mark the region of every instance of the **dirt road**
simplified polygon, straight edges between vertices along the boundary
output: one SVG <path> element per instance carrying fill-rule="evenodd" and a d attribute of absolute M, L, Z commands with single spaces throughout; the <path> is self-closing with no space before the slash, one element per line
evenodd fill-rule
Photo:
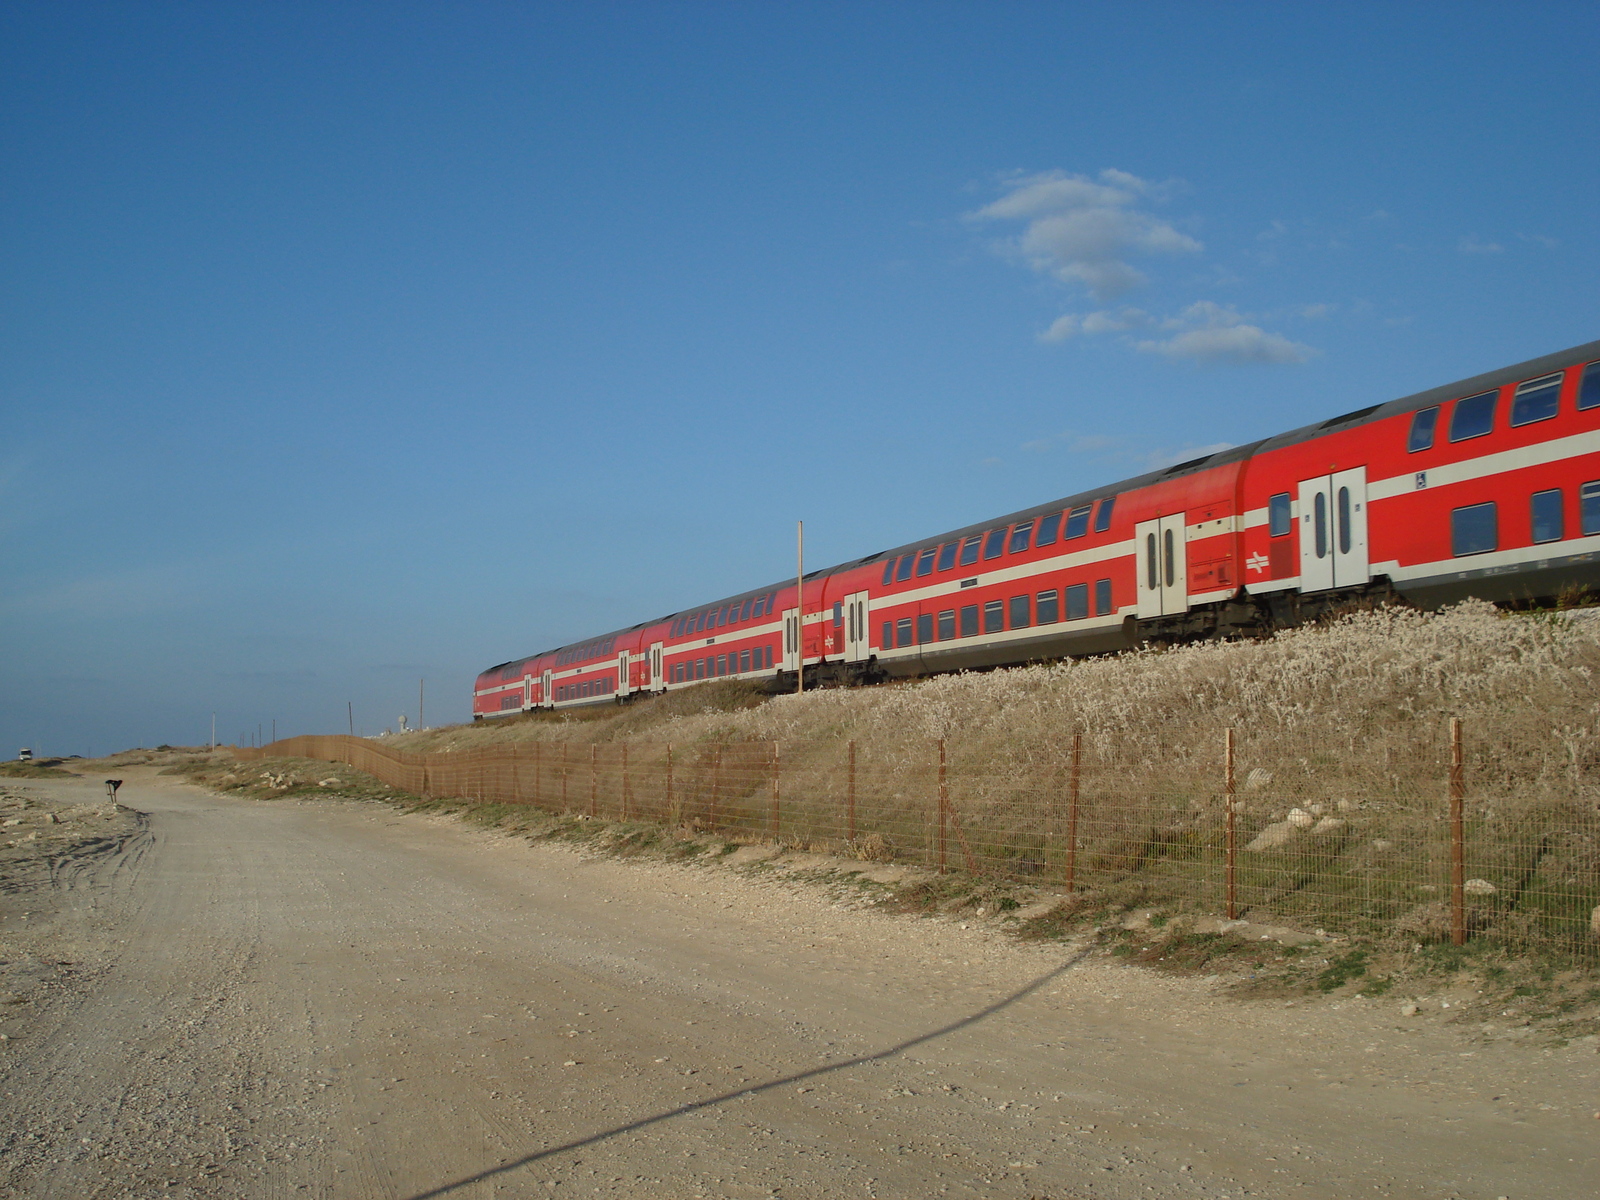
<path fill-rule="evenodd" d="M 842 908 L 816 891 L 714 868 L 616 863 L 365 805 L 224 800 L 151 773 L 130 772 L 121 800 L 145 816 L 42 892 L 10 891 L 0 905 L 11 1005 L 0 1010 L 0 1194 L 35 1197 L 850 1197 L 1386 1196 L 1525 1200 L 1593 1196 L 1600 1128 L 1595 1045 L 1546 1049 L 1471 1036 L 1430 1012 L 1403 1018 L 1398 1002 L 1225 1001 L 1203 981 L 1169 979 L 1059 947 L 1014 946 L 985 929 Z M 28 780 L 28 792 L 56 806 L 98 798 L 98 783 Z"/>

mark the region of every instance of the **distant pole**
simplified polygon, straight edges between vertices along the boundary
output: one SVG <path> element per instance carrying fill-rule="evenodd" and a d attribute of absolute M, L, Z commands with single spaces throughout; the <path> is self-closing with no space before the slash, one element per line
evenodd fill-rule
<path fill-rule="evenodd" d="M 803 693 L 804 646 L 803 641 L 803 621 L 804 617 L 803 590 L 804 571 L 803 564 L 803 521 L 797 521 L 797 608 L 796 631 L 797 671 L 797 694 Z"/>
<path fill-rule="evenodd" d="M 211 731 L 210 748 L 214 751 L 216 747 L 216 715 L 214 711 L 211 715 Z"/>
<path fill-rule="evenodd" d="M 271 739 L 272 743 L 276 743 L 276 723 L 275 719 L 272 719 L 272 737 Z"/>
<path fill-rule="evenodd" d="M 419 679 L 419 702 L 418 725 L 419 729 L 425 728 L 424 707 L 425 683 L 425 679 Z"/>
<path fill-rule="evenodd" d="M 1467 942 L 1467 930 L 1464 885 L 1464 762 L 1461 718 L 1452 717 L 1450 721 L 1450 766 L 1448 779 L 1449 791 L 1451 835 L 1451 940 L 1454 945 L 1461 946 Z"/>
<path fill-rule="evenodd" d="M 347 714 L 349 722 L 349 728 L 350 736 L 354 737 L 353 716 L 353 700 L 347 703 Z"/>

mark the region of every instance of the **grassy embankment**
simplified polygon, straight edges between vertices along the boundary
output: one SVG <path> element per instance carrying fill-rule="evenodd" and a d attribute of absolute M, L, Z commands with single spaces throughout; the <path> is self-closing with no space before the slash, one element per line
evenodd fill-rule
<path fill-rule="evenodd" d="M 708 743 L 781 740 L 789 763 L 831 753 L 847 738 L 903 779 L 926 771 L 930 742 L 945 739 L 965 819 L 975 830 L 1012 822 L 1015 845 L 1031 839 L 1018 799 L 1059 793 L 1068 732 L 1080 731 L 1098 815 L 1139 799 L 1144 805 L 1128 846 L 1083 864 L 1092 887 L 1064 897 L 1054 861 L 1030 880 L 1012 871 L 950 875 L 843 860 L 806 859 L 802 874 L 898 909 L 998 920 L 1022 937 L 1063 938 L 1093 930 L 1107 950 L 1168 969 L 1230 973 L 1245 994 L 1333 991 L 1374 995 L 1446 976 L 1473 983 L 1500 1012 L 1550 1016 L 1582 1029 L 1600 998 L 1581 943 L 1600 881 L 1594 822 L 1600 787 L 1600 623 L 1559 614 L 1506 616 L 1483 604 L 1432 615 L 1389 609 L 1255 643 L 1224 644 L 768 700 L 740 684 L 711 684 L 642 703 L 555 715 L 537 714 L 386 739 L 390 745 L 433 754 L 515 741 Z M 736 846 L 713 833 L 404 795 L 339 766 L 280 760 L 192 771 L 212 784 L 264 797 L 318 792 L 362 795 L 414 809 L 444 809 L 533 838 L 574 841 L 613 854 L 661 854 L 709 862 Z M 1241 888 L 1252 920 L 1295 922 L 1296 913 L 1348 916 L 1326 939 L 1247 942 L 1215 925 L 1214 864 L 1199 862 L 1217 827 L 1221 729 L 1237 730 Z M 1447 718 L 1465 721 L 1474 856 L 1468 871 L 1495 889 L 1471 898 L 1475 940 L 1463 949 L 1445 943 L 1442 859 Z M 985 864 L 1032 861 L 1005 858 L 1005 829 L 986 842 Z M 1540 934 L 1553 927 L 1578 939 L 1575 958 Z M 1394 914 L 1387 923 L 1357 919 L 1374 911 Z"/>

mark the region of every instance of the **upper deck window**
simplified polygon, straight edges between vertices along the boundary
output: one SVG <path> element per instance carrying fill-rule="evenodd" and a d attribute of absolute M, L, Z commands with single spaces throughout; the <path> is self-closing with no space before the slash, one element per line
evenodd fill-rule
<path fill-rule="evenodd" d="M 972 535 L 966 539 L 963 545 L 960 557 L 960 565 L 965 566 L 977 563 L 982 539 L 982 535 Z"/>
<path fill-rule="evenodd" d="M 1008 551 L 1012 554 L 1026 552 L 1030 547 L 1033 522 L 1019 522 L 1012 530 Z"/>
<path fill-rule="evenodd" d="M 959 545 L 958 541 L 944 543 L 938 558 L 937 569 L 942 572 L 951 569 L 954 565 Z"/>
<path fill-rule="evenodd" d="M 938 547 L 928 547 L 919 553 L 916 568 L 916 576 L 921 577 L 932 573 Z"/>
<path fill-rule="evenodd" d="M 1587 365 L 1584 370 L 1580 386 L 1577 407 L 1581 410 L 1600 407 L 1600 362 L 1594 362 Z"/>
<path fill-rule="evenodd" d="M 1515 393 L 1511 413 L 1511 423 L 1513 427 L 1550 419 L 1557 415 L 1562 375 L 1558 373 L 1521 383 Z"/>
<path fill-rule="evenodd" d="M 893 583 L 894 571 L 897 560 L 892 558 L 885 562 L 882 583 L 886 587 Z"/>
<path fill-rule="evenodd" d="M 1093 529 L 1098 533 L 1106 532 L 1110 528 L 1116 496 L 1103 498 L 1099 503 Z"/>
<path fill-rule="evenodd" d="M 1067 516 L 1064 538 L 1070 540 L 1085 536 L 1087 532 L 1091 510 L 1091 506 L 1085 505 L 1072 510 Z"/>
<path fill-rule="evenodd" d="M 1498 391 L 1492 391 L 1461 399 L 1455 402 L 1449 429 L 1449 441 L 1454 443 L 1489 434 L 1493 430 Z"/>
<path fill-rule="evenodd" d="M 911 577 L 913 568 L 915 564 L 915 554 L 905 554 L 899 560 L 895 578 L 896 582 L 902 582 L 907 580 Z"/>
<path fill-rule="evenodd" d="M 989 531 L 986 537 L 983 557 L 987 560 L 999 557 L 1005 549 L 1006 530 L 1003 526 Z"/>
<path fill-rule="evenodd" d="M 1437 405 L 1426 409 L 1419 410 L 1413 414 L 1407 446 L 1408 452 L 1415 452 L 1432 448 L 1440 410 Z"/>
<path fill-rule="evenodd" d="M 1035 538 L 1035 548 L 1042 548 L 1056 543 L 1062 514 L 1054 513 L 1040 519 L 1037 534 Z"/>

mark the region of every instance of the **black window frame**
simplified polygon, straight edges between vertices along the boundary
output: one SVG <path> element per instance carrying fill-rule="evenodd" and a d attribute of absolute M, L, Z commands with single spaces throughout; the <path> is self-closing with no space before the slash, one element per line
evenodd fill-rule
<path fill-rule="evenodd" d="M 896 569 L 894 581 L 896 584 L 908 581 L 912 576 L 915 565 L 915 553 L 909 553 L 901 556 Z"/>
<path fill-rule="evenodd" d="M 1109 529 L 1114 512 L 1114 508 L 1117 496 L 1110 496 L 1098 501 L 1094 523 L 1094 533 L 1104 533 Z"/>
<path fill-rule="evenodd" d="M 894 621 L 885 619 L 881 624 L 880 648 L 887 650 L 894 648 Z"/>
<path fill-rule="evenodd" d="M 1510 417 L 1510 427 L 1520 427 L 1555 418 L 1559 413 L 1559 403 L 1564 377 L 1564 372 L 1557 372 L 1520 383 L 1513 394 Z M 1542 396 L 1540 409 L 1530 414 L 1524 402 L 1535 396 Z"/>
<path fill-rule="evenodd" d="M 1582 536 L 1592 536 L 1600 533 L 1600 480 L 1583 483 L 1579 489 L 1580 523 L 1579 527 Z"/>
<path fill-rule="evenodd" d="M 1600 359 L 1585 365 L 1580 380 L 1576 408 L 1581 411 L 1600 407 Z"/>
<path fill-rule="evenodd" d="M 939 611 L 937 619 L 938 641 L 945 641 L 954 640 L 956 636 L 956 613 L 954 609 Z"/>
<path fill-rule="evenodd" d="M 1094 598 L 1094 616 L 1105 616 L 1114 614 L 1112 583 L 1111 578 L 1103 578 L 1095 581 Z"/>
<path fill-rule="evenodd" d="M 917 621 L 917 643 L 925 646 L 934 640 L 934 615 L 930 613 L 918 614 Z"/>
<path fill-rule="evenodd" d="M 1452 557 L 1462 558 L 1495 552 L 1498 548 L 1498 534 L 1497 505 L 1495 501 L 1485 501 L 1477 504 L 1458 506 L 1451 510 L 1451 537 Z M 1482 539 L 1484 516 L 1488 516 L 1487 527 L 1490 536 L 1486 545 Z"/>
<path fill-rule="evenodd" d="M 1268 525 L 1269 537 L 1285 537 L 1293 530 L 1293 513 L 1290 493 L 1282 492 L 1269 496 L 1268 511 Z"/>
<path fill-rule="evenodd" d="M 1452 405 L 1448 438 L 1452 445 L 1492 434 L 1498 414 L 1498 401 L 1500 397 L 1500 388 L 1457 399 Z M 1477 423 L 1461 428 L 1463 414 L 1472 415 Z M 1478 421 L 1477 416 L 1481 411 L 1486 419 Z"/>
<path fill-rule="evenodd" d="M 957 540 L 945 543 L 941 546 L 935 571 L 943 572 L 952 569 L 956 562 L 956 558 L 961 543 Z"/>
<path fill-rule="evenodd" d="M 932 574 L 938 549 L 937 545 L 924 548 L 918 553 L 915 574 L 919 578 Z"/>
<path fill-rule="evenodd" d="M 896 648 L 909 648 L 915 645 L 913 634 L 913 617 L 903 617 L 897 619 L 895 623 L 895 642 Z"/>
<path fill-rule="evenodd" d="M 1414 411 L 1408 433 L 1407 446 L 1408 453 L 1414 453 L 1431 449 L 1434 445 L 1437 437 L 1438 420 L 1442 406 L 1435 405 Z"/>
<path fill-rule="evenodd" d="M 986 602 L 983 606 L 983 631 L 985 635 L 1003 632 L 1005 624 L 1005 602 L 1002 598 Z"/>
<path fill-rule="evenodd" d="M 1552 488 L 1531 493 L 1529 502 L 1530 516 L 1530 536 L 1533 544 L 1543 544 L 1561 541 L 1564 537 L 1564 503 L 1563 488 Z M 1546 508 L 1550 506 L 1553 497 L 1554 532 L 1540 537 L 1540 499 L 1547 500 Z M 1546 522 L 1550 519 L 1551 513 L 1547 511 L 1544 515 Z"/>
<path fill-rule="evenodd" d="M 888 587 L 892 585 L 894 577 L 894 572 L 898 560 L 895 558 L 890 558 L 885 563 L 882 582 L 882 587 Z"/>
<path fill-rule="evenodd" d="M 1014 554 L 1027 553 L 1032 547 L 1032 537 L 1034 525 L 1032 519 L 1014 524 L 1007 540 L 1007 554 Z M 1019 537 L 1021 542 L 1019 546 Z"/>
<path fill-rule="evenodd" d="M 960 636 L 964 638 L 978 636 L 980 632 L 980 627 L 979 605 L 973 604 L 960 607 Z"/>
<path fill-rule="evenodd" d="M 987 561 L 999 558 L 1004 553 L 1007 542 L 1008 527 L 997 527 L 988 531 L 985 535 L 983 554 L 983 559 Z"/>
<path fill-rule="evenodd" d="M 1067 511 L 1062 536 L 1062 541 L 1070 541 L 1087 536 L 1093 509 L 1093 505 L 1083 505 Z"/>
<path fill-rule="evenodd" d="M 832 624 L 835 629 L 842 628 L 844 623 L 844 606 L 843 601 L 836 601 L 833 606 L 833 615 Z"/>
<path fill-rule="evenodd" d="M 1064 619 L 1069 622 L 1086 619 L 1090 615 L 1089 604 L 1089 586 L 1087 582 L 1067 585 L 1063 590 Z"/>
<path fill-rule="evenodd" d="M 978 561 L 983 538 L 982 534 L 968 535 L 963 541 L 958 565 L 963 566 L 975 565 Z"/>
<path fill-rule="evenodd" d="M 1049 589 L 1038 593 L 1035 597 L 1035 617 L 1037 625 L 1042 626 L 1059 622 L 1060 618 L 1059 593 L 1057 589 Z"/>
<path fill-rule="evenodd" d="M 1032 597 L 1029 593 L 1010 596 L 1007 608 L 1007 627 L 1013 630 L 1031 628 L 1033 624 Z"/>
<path fill-rule="evenodd" d="M 1058 540 L 1060 524 L 1063 515 L 1060 511 L 1040 517 L 1034 539 L 1034 548 L 1038 549 L 1056 544 Z"/>

